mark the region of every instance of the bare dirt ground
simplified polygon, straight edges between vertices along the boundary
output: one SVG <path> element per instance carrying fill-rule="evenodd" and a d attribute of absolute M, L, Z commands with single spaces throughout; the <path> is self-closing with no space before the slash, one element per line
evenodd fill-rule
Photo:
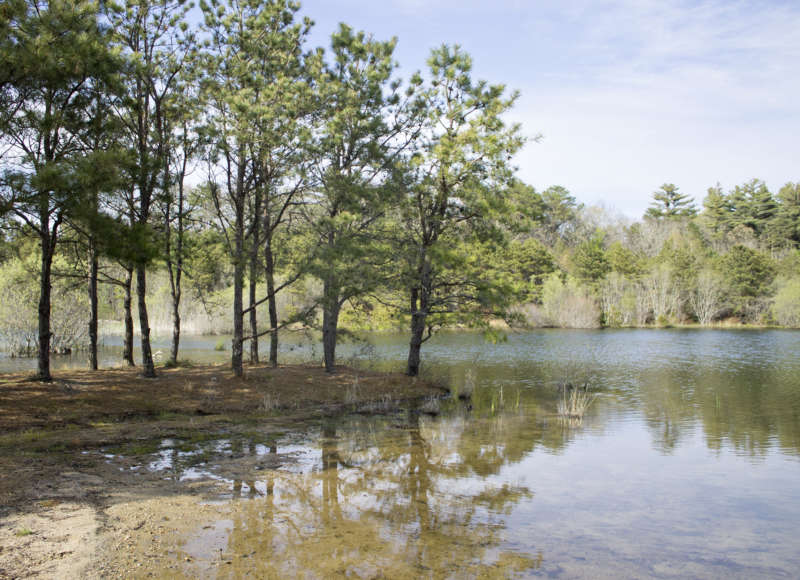
<path fill-rule="evenodd" d="M 157 379 L 144 379 L 133 369 L 57 373 L 53 383 L 39 383 L 22 374 L 0 375 L 0 578 L 108 578 L 153 577 L 149 560 L 159 555 L 159 539 L 165 532 L 201 522 L 206 507 L 200 500 L 214 482 L 179 483 L 156 474 L 129 471 L 104 460 L 98 449 L 116 445 L 130 455 L 150 453 L 146 443 L 162 437 L 201 438 L 209 433 L 254 431 L 264 434 L 295 429 L 316 418 L 359 409 L 380 408 L 442 395 L 442 388 L 403 376 L 342 368 L 331 376 L 311 366 L 248 367 L 244 378 L 237 378 L 222 365 L 161 370 Z"/>

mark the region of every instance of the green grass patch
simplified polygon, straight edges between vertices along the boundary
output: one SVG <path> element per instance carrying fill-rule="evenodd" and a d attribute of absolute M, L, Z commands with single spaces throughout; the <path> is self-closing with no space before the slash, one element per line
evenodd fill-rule
<path fill-rule="evenodd" d="M 146 455 L 155 453 L 160 449 L 161 443 L 161 438 L 143 441 L 132 441 L 118 445 L 106 448 L 106 452 L 115 455 L 129 456 Z"/>
<path fill-rule="evenodd" d="M 42 440 L 47 434 L 44 430 L 38 429 L 25 429 L 27 430 L 0 435 L 0 446 L 2 447 L 11 446 L 19 444 L 27 444 Z"/>

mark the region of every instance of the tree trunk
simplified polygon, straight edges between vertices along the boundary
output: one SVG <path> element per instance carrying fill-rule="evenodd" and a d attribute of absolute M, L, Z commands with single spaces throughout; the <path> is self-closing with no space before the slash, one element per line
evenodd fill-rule
<path fill-rule="evenodd" d="M 150 139 L 153 123 L 151 116 L 151 94 L 143 77 L 138 75 L 135 79 L 136 85 L 136 126 L 138 162 L 138 187 L 139 191 L 138 208 L 132 212 L 131 225 L 136 221 L 142 228 L 147 228 L 150 214 L 155 178 L 153 173 L 159 165 L 161 157 L 154 158 L 151 149 L 152 143 Z M 156 376 L 151 350 L 149 321 L 146 303 L 146 262 L 136 264 L 136 286 L 140 327 L 141 350 L 144 377 L 152 378 Z M 163 128 L 160 108 L 157 106 L 155 127 L 160 133 Z M 161 153 L 160 143 L 157 152 Z"/>
<path fill-rule="evenodd" d="M 329 373 L 333 373 L 335 369 L 335 354 L 337 338 L 338 324 L 338 320 L 341 306 L 338 298 L 338 287 L 332 277 L 325 281 L 324 286 L 323 321 L 323 346 L 325 371 Z"/>
<path fill-rule="evenodd" d="M 176 252 L 176 262 L 177 266 L 174 279 L 173 303 L 174 307 L 173 330 L 173 341 L 171 355 L 175 364 L 177 361 L 181 330 L 180 307 L 182 296 L 182 278 L 184 262 L 184 239 L 185 227 L 184 223 L 185 217 L 185 180 L 190 156 L 188 152 L 189 146 L 187 137 L 188 133 L 186 117 L 184 118 L 183 125 L 184 142 L 183 151 L 182 166 L 178 176 L 178 206 Z"/>
<path fill-rule="evenodd" d="M 144 264 L 138 264 L 136 268 L 137 293 L 140 328 L 140 334 L 142 355 L 143 375 L 148 378 L 154 378 L 156 375 L 151 348 L 149 322 L 146 303 L 146 268 Z"/>
<path fill-rule="evenodd" d="M 424 252 L 417 270 L 419 286 L 410 289 L 411 335 L 406 374 L 410 376 L 418 376 L 420 367 L 420 356 L 421 346 L 424 341 L 423 337 L 430 308 L 431 288 L 431 274 L 430 265 Z"/>
<path fill-rule="evenodd" d="M 126 267 L 126 276 L 124 284 L 124 332 L 123 355 L 123 360 L 131 367 L 135 366 L 133 354 L 133 339 L 132 294 L 132 289 L 133 267 Z"/>
<path fill-rule="evenodd" d="M 237 153 L 237 170 L 235 190 L 231 196 L 235 211 L 234 226 L 234 246 L 233 250 L 234 274 L 233 319 L 232 355 L 231 359 L 232 369 L 236 377 L 243 377 L 243 328 L 244 324 L 243 301 L 244 270 L 245 262 L 244 248 L 245 226 L 244 222 L 246 193 L 245 188 L 245 146 L 239 142 Z"/>
<path fill-rule="evenodd" d="M 250 362 L 254 364 L 259 363 L 259 347 L 258 332 L 257 309 L 255 305 L 257 300 L 257 273 L 258 269 L 257 256 L 257 250 L 258 246 L 254 242 L 250 257 L 249 272 L 249 302 L 250 341 Z"/>
<path fill-rule="evenodd" d="M 235 238 L 234 279 L 233 314 L 232 364 L 232 369 L 236 377 L 243 377 L 243 285 L 244 271 L 242 245 L 243 239 L 242 225 L 241 221 L 237 219 Z"/>
<path fill-rule="evenodd" d="M 50 350 L 51 328 L 50 324 L 51 302 L 51 271 L 54 245 L 51 239 L 48 216 L 44 215 L 40 222 L 42 230 L 40 234 L 41 248 L 40 296 L 38 306 L 38 335 L 39 339 L 38 360 L 38 373 L 37 378 L 42 381 L 51 381 L 50 364 Z"/>
<path fill-rule="evenodd" d="M 181 329 L 181 322 L 179 309 L 180 305 L 180 291 L 179 287 L 177 291 L 173 296 L 173 324 L 172 341 L 170 355 L 170 361 L 172 365 L 177 364 Z"/>
<path fill-rule="evenodd" d="M 173 328 L 169 362 L 176 366 L 178 357 L 181 329 L 180 306 L 181 297 L 182 251 L 182 225 L 180 216 L 179 214 L 178 239 L 176 251 L 176 259 L 177 265 L 173 263 L 172 255 L 171 238 L 172 233 L 169 224 L 169 215 L 167 212 L 166 221 L 166 253 L 167 258 L 166 263 L 170 281 L 170 289 L 171 299 Z M 179 208 L 179 212 L 183 210 Z"/>
<path fill-rule="evenodd" d="M 275 287 L 274 272 L 275 268 L 274 259 L 271 246 L 271 233 L 267 232 L 265 246 L 265 260 L 266 262 L 265 273 L 268 297 L 268 305 L 270 325 L 270 355 L 269 362 L 272 367 L 276 368 L 278 364 L 278 324 L 277 303 L 275 291 Z"/>
<path fill-rule="evenodd" d="M 249 303 L 250 309 L 249 314 L 251 342 L 250 343 L 250 359 L 251 363 L 259 363 L 259 344 L 256 300 L 258 272 L 258 256 L 261 238 L 260 227 L 262 218 L 261 213 L 261 195 L 260 188 L 256 186 L 253 202 L 252 212 L 249 272 Z"/>
<path fill-rule="evenodd" d="M 98 370 L 98 296 L 97 292 L 98 288 L 98 259 L 93 236 L 89 236 L 89 272 L 88 289 L 90 305 L 89 333 L 89 366 L 90 370 Z"/>
<path fill-rule="evenodd" d="M 426 314 L 421 310 L 419 302 L 419 296 L 420 292 L 418 288 L 413 288 L 411 291 L 410 305 L 412 314 L 411 319 L 411 337 L 408 357 L 406 374 L 409 376 L 418 376 L 420 365 L 420 355 L 425 327 Z"/>

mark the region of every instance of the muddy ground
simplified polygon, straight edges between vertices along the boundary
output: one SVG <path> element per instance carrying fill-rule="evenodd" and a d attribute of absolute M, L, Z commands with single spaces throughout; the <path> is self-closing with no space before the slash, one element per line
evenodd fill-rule
<path fill-rule="evenodd" d="M 160 540 L 166 533 L 201 524 L 208 506 L 202 498 L 214 496 L 214 481 L 179 482 L 156 473 L 135 472 L 103 459 L 109 448 L 132 460 L 153 452 L 152 441 L 165 438 L 195 441 L 222 433 L 266 440 L 272 436 L 342 412 L 384 412 L 405 403 L 443 396 L 443 388 L 400 375 L 341 368 L 331 376 L 312 366 L 248 367 L 244 378 L 237 378 L 223 365 L 160 370 L 158 379 L 144 379 L 133 369 L 57 373 L 53 383 L 39 383 L 22 374 L 0 375 L 0 578 L 108 578 L 151 577 L 164 572 Z M 239 460 L 230 469 L 244 469 Z"/>

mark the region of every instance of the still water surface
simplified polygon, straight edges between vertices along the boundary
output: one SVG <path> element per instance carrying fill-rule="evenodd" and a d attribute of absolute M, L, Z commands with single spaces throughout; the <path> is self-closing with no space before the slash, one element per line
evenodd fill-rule
<path fill-rule="evenodd" d="M 438 415 L 410 412 L 379 416 L 354 415 L 308 426 L 269 442 L 216 439 L 180 453 L 170 441 L 141 468 L 164 472 L 177 479 L 216 478 L 222 483 L 217 519 L 174 540 L 176 557 L 186 575 L 227 578 L 253 576 L 456 577 L 761 578 L 798 577 L 800 556 L 800 333 L 788 331 L 625 330 L 621 331 L 543 331 L 509 335 L 508 342 L 489 346 L 477 334 L 442 334 L 423 347 L 429 375 L 460 390 L 474 390 L 470 403 L 453 400 L 442 403 Z M 402 369 L 406 341 L 402 336 L 373 336 L 374 348 L 344 347 L 342 354 L 364 364 Z M 582 421 L 566 422 L 557 417 L 558 383 L 562 381 L 588 382 L 598 395 Z M 187 344 L 187 358 L 222 361 L 230 354 L 211 350 L 215 340 Z M 287 344 L 284 358 L 317 357 L 306 343 Z M 221 465 L 239 458 L 253 468 L 243 476 L 229 476 Z"/>

